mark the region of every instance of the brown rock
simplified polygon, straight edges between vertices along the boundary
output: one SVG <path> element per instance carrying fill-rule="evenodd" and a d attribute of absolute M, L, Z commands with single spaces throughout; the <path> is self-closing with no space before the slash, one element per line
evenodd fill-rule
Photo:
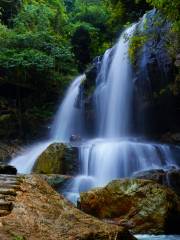
<path fill-rule="evenodd" d="M 113 181 L 104 188 L 98 188 L 90 191 L 86 193 L 81 193 L 79 207 L 85 212 L 92 215 L 105 220 L 109 222 L 113 222 L 118 225 L 124 225 L 131 229 L 134 233 L 151 233 L 155 234 L 179 232 L 180 212 L 180 200 L 178 196 L 171 190 L 152 181 L 147 180 L 131 179 L 127 180 L 117 180 Z"/>
<path fill-rule="evenodd" d="M 10 214 L 0 218 L 0 239 L 12 240 L 12 237 L 19 237 L 30 240 L 98 240 L 108 240 L 112 239 L 123 240 L 135 239 L 124 228 L 104 223 L 99 220 L 84 213 L 77 209 L 61 196 L 54 191 L 41 177 L 32 175 L 21 178 L 20 190 L 16 192 L 17 195 L 13 203 L 13 208 Z"/>

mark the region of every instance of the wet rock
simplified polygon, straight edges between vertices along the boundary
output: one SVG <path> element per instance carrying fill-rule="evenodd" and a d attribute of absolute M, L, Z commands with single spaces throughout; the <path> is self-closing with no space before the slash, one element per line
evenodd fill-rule
<path fill-rule="evenodd" d="M 58 143 L 53 143 L 40 155 L 35 164 L 33 170 L 34 173 L 51 174 L 74 175 L 73 174 L 78 171 L 78 150 L 77 148 L 70 145 Z"/>
<path fill-rule="evenodd" d="M 138 24 L 138 34 L 141 36 L 146 36 L 147 40 L 137 52 L 136 61 L 136 65 L 134 68 L 134 106 L 133 105 L 134 111 L 134 125 L 133 127 L 135 132 L 141 132 L 145 135 L 154 136 L 161 135 L 170 129 L 171 130 L 179 131 L 179 127 L 180 115 L 178 110 L 179 108 L 179 100 L 174 96 L 176 81 L 174 60 L 170 55 L 167 46 L 167 42 L 169 41 L 170 25 L 157 10 L 154 9 L 148 12 Z M 172 45 L 172 41 L 168 44 Z M 177 60 L 177 64 L 179 64 L 179 60 Z"/>
<path fill-rule="evenodd" d="M 7 216 L 0 217 L 0 239 L 12 240 L 15 236 L 19 236 L 19 238 L 31 240 L 41 240 L 45 239 L 52 240 L 98 240 L 107 240 L 111 239 L 124 240 L 128 240 L 135 239 L 124 228 L 104 223 L 99 220 L 84 213 L 77 209 L 61 196 L 54 191 L 41 177 L 29 175 L 21 178 L 20 189 L 16 192 L 17 194 L 13 202 L 13 207 Z"/>
<path fill-rule="evenodd" d="M 169 170 L 158 169 L 154 170 L 151 170 L 139 172 L 133 175 L 133 177 L 139 179 L 143 179 L 152 180 L 160 184 L 167 186 L 173 190 L 176 194 L 180 196 L 180 169 L 173 169 L 173 168 Z"/>
<path fill-rule="evenodd" d="M 15 175 L 17 174 L 17 169 L 14 167 L 10 165 L 0 164 L 0 174 L 4 174 Z"/>
<path fill-rule="evenodd" d="M 129 228 L 135 233 L 158 234 L 179 232 L 180 212 L 180 198 L 171 190 L 161 185 L 149 180 L 131 179 L 126 179 L 124 180 L 117 180 L 113 181 L 103 188 L 98 188 L 85 193 L 81 193 L 79 206 L 81 210 L 87 213 L 109 222 L 119 225 L 123 225 Z"/>

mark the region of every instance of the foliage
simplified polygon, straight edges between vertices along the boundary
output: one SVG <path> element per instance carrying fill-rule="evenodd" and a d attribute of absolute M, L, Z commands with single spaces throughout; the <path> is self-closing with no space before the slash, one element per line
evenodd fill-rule
<path fill-rule="evenodd" d="M 173 30 L 179 32 L 180 32 L 180 13 L 179 15 L 180 7 L 180 1 L 178 0 L 146 0 L 147 2 L 151 4 L 162 12 L 167 18 L 168 19 L 172 21 L 173 25 Z"/>
<path fill-rule="evenodd" d="M 67 17 L 64 12 L 63 5 L 60 5 L 60 1 L 53 1 L 51 6 L 47 1 L 28 1 L 26 0 L 18 15 L 14 19 L 14 24 L 12 29 L 9 29 L 5 26 L 1 24 L 0 27 L 0 67 L 6 72 L 5 77 L 18 74 L 18 81 L 22 81 L 30 83 L 34 81 L 34 75 L 32 80 L 31 72 L 37 72 L 38 74 L 39 81 L 48 79 L 48 83 L 54 79 L 57 79 L 57 75 L 59 74 L 59 78 L 70 73 L 66 65 L 73 64 L 73 57 L 70 44 L 65 33 L 64 25 L 67 21 Z"/>
<path fill-rule="evenodd" d="M 135 64 L 135 62 L 137 58 L 137 54 L 140 54 L 142 47 L 146 42 L 148 40 L 148 36 L 143 34 L 138 33 L 136 34 L 132 37 L 131 36 L 129 47 L 129 56 L 132 63 Z"/>

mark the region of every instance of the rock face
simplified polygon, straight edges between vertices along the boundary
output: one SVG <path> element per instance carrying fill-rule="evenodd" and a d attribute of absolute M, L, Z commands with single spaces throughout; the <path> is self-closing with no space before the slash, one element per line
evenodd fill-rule
<path fill-rule="evenodd" d="M 7 240 L 17 239 L 40 240 L 48 239 L 49 240 L 102 240 L 108 240 L 112 239 L 123 240 L 129 240 L 134 239 L 123 227 L 119 227 L 112 225 L 106 224 L 95 218 L 85 214 L 74 207 L 67 201 L 59 195 L 39 176 L 28 176 L 24 177 L 19 177 L 8 180 L 12 182 L 8 189 L 14 188 L 11 191 L 13 196 L 10 200 L 11 206 L 7 213 L 0 217 L 0 239 Z M 0 183 L 6 187 L 6 179 L 0 179 Z M 2 209 L 2 204 L 0 204 L 0 209 Z M 2 192 L 1 190 L 1 195 L 4 196 Z"/>
<path fill-rule="evenodd" d="M 33 172 L 37 173 L 50 174 L 56 174 L 71 175 L 78 171 L 78 149 L 69 145 L 58 143 L 53 143 L 40 155 L 35 164 L 33 170 Z"/>
<path fill-rule="evenodd" d="M 10 165 L 8 165 L 0 164 L 0 174 L 4 174 L 15 175 L 17 174 L 17 169 L 14 167 Z"/>
<path fill-rule="evenodd" d="M 144 171 L 134 174 L 133 177 L 139 179 L 144 179 L 151 180 L 163 185 L 167 186 L 173 190 L 176 194 L 180 196 L 180 170 L 178 169 L 171 169 L 166 171 L 162 169 L 159 169 L 155 170 Z"/>
<path fill-rule="evenodd" d="M 180 212 L 180 199 L 174 192 L 167 188 L 151 181 L 147 180 L 131 179 L 132 180 L 125 179 L 127 180 L 117 180 L 113 181 L 104 188 L 98 188 L 93 190 L 86 193 L 82 193 L 80 197 L 80 204 L 79 202 L 80 209 L 87 213 L 110 222 L 112 222 L 118 225 L 122 225 L 123 224 L 136 233 L 150 233 L 154 234 L 169 233 L 179 232 Z"/>

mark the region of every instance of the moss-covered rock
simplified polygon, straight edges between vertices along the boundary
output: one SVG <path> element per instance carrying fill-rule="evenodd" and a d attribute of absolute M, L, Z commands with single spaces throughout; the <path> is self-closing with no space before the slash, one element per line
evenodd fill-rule
<path fill-rule="evenodd" d="M 78 166 L 78 150 L 77 148 L 70 145 L 59 143 L 53 143 L 40 155 L 35 164 L 33 170 L 34 173 L 52 174 L 56 174 L 71 175 L 77 172 Z"/>
<path fill-rule="evenodd" d="M 180 212 L 180 198 L 171 190 L 152 181 L 147 180 L 133 179 L 126 179 L 124 180 L 117 180 L 113 181 L 103 188 L 98 188 L 90 191 L 86 193 L 81 193 L 79 205 L 81 209 L 87 213 L 97 217 L 101 219 L 106 219 L 106 221 L 112 222 L 118 225 L 124 225 L 131 229 L 134 233 L 151 233 L 155 234 L 179 232 Z"/>

